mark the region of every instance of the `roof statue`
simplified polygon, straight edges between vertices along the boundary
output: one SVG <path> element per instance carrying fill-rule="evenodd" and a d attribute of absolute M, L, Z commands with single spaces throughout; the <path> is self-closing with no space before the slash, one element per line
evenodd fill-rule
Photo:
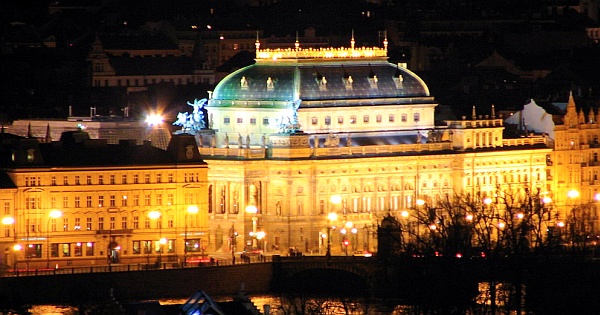
<path fill-rule="evenodd" d="M 204 106 L 207 102 L 206 98 L 199 100 L 195 99 L 193 103 L 188 102 L 186 103 L 194 108 L 191 114 L 187 112 L 182 112 L 178 113 L 177 117 L 177 121 L 172 124 L 182 126 L 182 131 L 187 132 L 194 133 L 201 130 L 205 127 L 204 114 L 202 110 Z"/>

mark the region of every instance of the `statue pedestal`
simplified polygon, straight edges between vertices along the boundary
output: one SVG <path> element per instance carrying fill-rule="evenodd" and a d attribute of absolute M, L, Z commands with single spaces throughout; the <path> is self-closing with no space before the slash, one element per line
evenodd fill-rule
<path fill-rule="evenodd" d="M 311 156 L 311 151 L 309 139 L 310 135 L 300 132 L 296 133 L 290 134 L 281 134 L 283 133 L 269 135 L 269 157 L 274 158 L 307 158 Z"/>

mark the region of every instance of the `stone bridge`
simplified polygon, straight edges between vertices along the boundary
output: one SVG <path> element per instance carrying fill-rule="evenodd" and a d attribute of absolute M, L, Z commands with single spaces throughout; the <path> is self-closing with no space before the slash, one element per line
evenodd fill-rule
<path fill-rule="evenodd" d="M 327 293 L 336 292 L 347 295 L 357 294 L 362 296 L 367 295 L 372 295 L 377 287 L 379 271 L 379 266 L 376 259 L 371 257 L 345 256 L 334 256 L 330 257 L 318 256 L 282 257 L 274 256 L 273 261 L 273 279 L 272 286 L 273 290 L 283 292 Z"/>

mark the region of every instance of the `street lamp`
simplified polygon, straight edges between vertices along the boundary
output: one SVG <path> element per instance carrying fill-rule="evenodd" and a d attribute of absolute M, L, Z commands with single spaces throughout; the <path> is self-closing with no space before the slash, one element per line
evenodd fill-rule
<path fill-rule="evenodd" d="M 245 210 L 246 212 L 247 213 L 252 215 L 252 230 L 249 235 L 253 237 L 252 242 L 252 247 L 253 249 L 257 247 L 256 240 L 255 235 L 256 237 L 257 229 L 257 222 L 258 218 L 256 216 L 258 209 L 256 206 L 252 205 L 248 205 Z"/>
<path fill-rule="evenodd" d="M 337 220 L 338 216 L 335 212 L 330 212 L 328 215 L 327 235 L 327 245 L 326 256 L 329 258 L 331 255 L 331 231 L 333 227 L 332 228 L 332 223 Z"/>
<path fill-rule="evenodd" d="M 184 268 L 187 264 L 187 260 L 188 242 L 188 234 L 187 236 L 188 230 L 187 232 L 188 226 L 188 214 L 197 214 L 199 209 L 198 208 L 198 207 L 194 205 L 190 205 L 187 209 L 185 216 L 185 222 L 184 243 L 184 260 L 183 264 Z"/>
<path fill-rule="evenodd" d="M 49 212 L 49 216 L 47 224 L 47 235 L 46 239 L 47 243 L 47 263 L 46 268 L 50 268 L 50 256 L 51 248 L 49 236 L 50 236 L 50 223 L 51 221 L 56 219 L 62 217 L 62 212 L 59 210 L 54 209 Z"/>
<path fill-rule="evenodd" d="M 163 240 L 162 235 L 162 222 L 160 221 L 161 217 L 161 212 L 159 211 L 151 211 L 147 214 L 149 218 L 156 221 L 159 227 L 159 253 L 157 262 L 160 264 L 161 263 L 162 255 L 162 247 L 165 242 L 166 244 L 166 239 Z"/>

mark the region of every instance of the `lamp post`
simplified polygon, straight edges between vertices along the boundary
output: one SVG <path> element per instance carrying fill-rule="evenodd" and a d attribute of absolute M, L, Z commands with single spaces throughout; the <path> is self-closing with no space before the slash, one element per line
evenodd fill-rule
<path fill-rule="evenodd" d="M 16 246 L 16 234 L 15 221 L 14 217 L 6 217 L 2 218 L 2 224 L 5 225 L 12 225 L 13 229 L 12 230 L 15 244 Z M 8 259 L 6 258 L 5 257 L 6 261 L 4 263 L 7 267 L 9 264 Z M 15 263 L 16 265 L 16 255 L 12 255 L 14 256 Z"/>
<path fill-rule="evenodd" d="M 257 221 L 258 219 L 256 215 L 258 211 L 257 207 L 253 205 L 248 205 L 245 210 L 246 212 L 247 213 L 252 215 L 252 231 L 248 234 L 253 237 L 252 238 L 252 247 L 254 250 L 257 246 L 256 233 L 257 235 Z"/>
<path fill-rule="evenodd" d="M 165 239 L 163 243 L 162 232 L 162 227 L 161 216 L 161 212 L 159 211 L 150 211 L 148 214 L 149 218 L 156 221 L 159 227 L 159 253 L 157 262 L 160 265 L 162 258 L 162 245 L 167 242 L 166 241 Z"/>
<path fill-rule="evenodd" d="M 327 235 L 327 245 L 326 256 L 329 258 L 331 255 L 331 238 L 332 234 L 331 232 L 334 227 L 332 227 L 333 222 L 337 220 L 338 215 L 334 212 L 330 212 L 328 215 Z"/>
<path fill-rule="evenodd" d="M 184 267 L 187 265 L 187 261 L 188 241 L 188 214 L 197 214 L 198 212 L 198 207 L 194 205 L 189 205 L 185 214 L 185 221 L 184 242 L 184 260 L 183 265 Z"/>
<path fill-rule="evenodd" d="M 47 235 L 46 239 L 47 243 L 47 263 L 46 268 L 50 268 L 50 258 L 51 246 L 49 237 L 50 235 L 50 223 L 51 221 L 61 217 L 63 213 L 59 210 L 54 209 L 56 210 L 52 210 L 49 212 L 49 216 L 47 224 Z"/>

